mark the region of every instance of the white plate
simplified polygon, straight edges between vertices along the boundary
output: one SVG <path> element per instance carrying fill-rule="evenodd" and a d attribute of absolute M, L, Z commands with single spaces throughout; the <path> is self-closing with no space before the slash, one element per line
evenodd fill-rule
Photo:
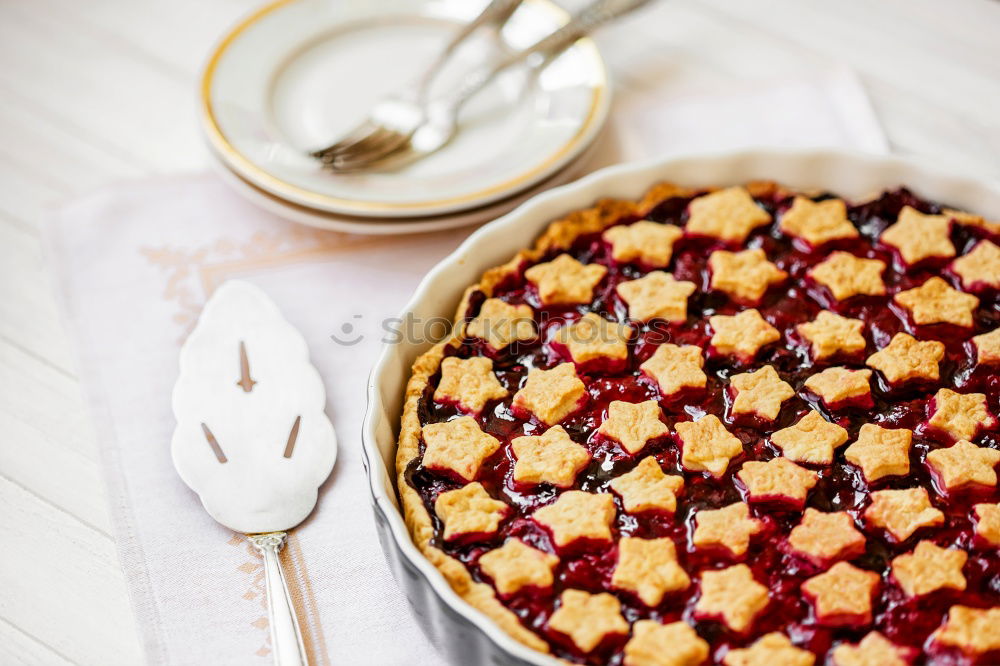
<path fill-rule="evenodd" d="M 775 180 L 797 189 L 823 189 L 851 199 L 862 199 L 883 189 L 904 185 L 924 197 L 995 219 L 1000 219 L 1000 187 L 995 183 L 949 174 L 934 167 L 897 158 L 828 150 L 759 150 L 628 164 L 606 168 L 566 186 L 546 191 L 502 218 L 479 229 L 426 275 L 402 314 L 405 320 L 451 319 L 464 288 L 476 282 L 485 269 L 507 262 L 519 249 L 529 246 L 551 220 L 572 210 L 583 208 L 604 197 L 639 199 L 650 185 L 665 180 L 692 187 L 735 184 L 756 180 Z M 368 406 L 363 427 L 363 449 L 376 511 L 387 520 L 377 522 L 389 547 L 400 554 L 425 579 L 414 575 L 400 582 L 410 597 L 419 599 L 426 613 L 418 619 L 434 638 L 445 642 L 458 625 L 453 618 L 456 613 L 478 627 L 497 649 L 491 652 L 479 651 L 475 644 L 466 648 L 471 654 L 490 654 L 490 663 L 508 663 L 517 658 L 528 664 L 553 665 L 560 663 L 515 641 L 490 619 L 459 598 L 439 571 L 416 549 L 402 517 L 394 488 L 396 439 L 404 394 L 413 360 L 434 342 L 428 340 L 386 345 L 370 375 L 368 390 Z M 436 595 L 425 593 L 429 587 Z"/>
<path fill-rule="evenodd" d="M 377 99 L 411 81 L 423 70 L 458 26 L 478 14 L 485 0 L 280 0 L 245 19 L 222 40 L 206 64 L 201 93 L 203 127 L 214 149 L 233 171 L 259 188 L 299 205 L 345 215 L 375 217 L 424 217 L 480 207 L 521 192 L 563 168 L 592 142 L 606 119 L 610 99 L 604 63 L 594 43 L 581 39 L 533 79 L 523 70 L 510 71 L 469 103 L 461 118 L 462 128 L 452 143 L 437 153 L 398 172 L 335 176 L 323 170 L 307 152 L 326 145 L 359 122 Z M 548 0 L 526 0 L 505 25 L 499 46 L 484 38 L 467 45 L 454 69 L 488 58 L 499 49 L 522 49 L 565 22 L 566 13 Z M 449 71 L 446 80 L 461 72 Z"/>
<path fill-rule="evenodd" d="M 586 170 L 588 162 L 596 149 L 596 143 L 590 147 L 574 162 L 541 183 L 509 198 L 482 207 L 441 216 L 409 217 L 397 220 L 339 215 L 288 202 L 256 186 L 231 170 L 218 156 L 213 153 L 211 162 L 219 176 L 239 194 L 255 205 L 287 220 L 326 230 L 369 235 L 394 235 L 431 232 L 480 224 L 500 217 L 545 189 L 562 185 L 580 176 Z"/>

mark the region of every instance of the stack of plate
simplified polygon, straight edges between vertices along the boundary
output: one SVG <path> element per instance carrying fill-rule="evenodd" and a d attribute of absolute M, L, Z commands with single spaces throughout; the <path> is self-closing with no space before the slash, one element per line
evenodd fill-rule
<path fill-rule="evenodd" d="M 362 120 L 375 101 L 415 80 L 460 25 L 473 19 L 485 3 L 466 0 L 280 0 L 248 17 L 225 36 L 207 62 L 201 93 L 203 126 L 221 174 L 239 192 L 258 205 L 291 220 L 323 228 L 365 234 L 405 233 L 459 227 L 493 219 L 540 191 L 578 176 L 582 162 L 605 122 L 610 101 L 605 65 L 595 45 L 588 38 L 579 41 L 536 75 L 511 71 L 473 99 L 463 112 L 461 130 L 448 147 L 397 172 L 336 174 L 324 170 L 308 152 L 329 144 Z M 498 40 L 481 39 L 463 48 L 460 60 L 487 59 L 492 52 L 522 49 L 567 21 L 566 13 L 548 0 L 525 0 L 504 27 Z"/>

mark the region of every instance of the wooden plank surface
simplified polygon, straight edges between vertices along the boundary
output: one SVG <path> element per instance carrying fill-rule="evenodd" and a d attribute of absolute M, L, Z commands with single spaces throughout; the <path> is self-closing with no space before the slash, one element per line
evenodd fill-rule
<path fill-rule="evenodd" d="M 29 3 L 9 1 L 0 5 L 0 199 L 0 433 L 0 500 L 5 520 L 5 545 L 0 561 L 0 664 L 135 664 L 142 658 L 111 534 L 93 432 L 79 391 L 68 338 L 61 328 L 41 254 L 37 221 L 56 203 L 99 186 L 160 173 L 206 168 L 207 160 L 196 126 L 194 92 L 199 64 L 221 31 L 256 4 L 245 0 L 154 0 L 138 3 L 121 0 L 35 0 Z M 634 87 L 680 84 L 714 88 L 772 80 L 846 62 L 859 73 L 892 145 L 897 153 L 926 156 L 960 169 L 1000 177 L 1000 2 L 985 0 L 869 0 L 669 0 L 606 31 L 599 39 L 613 65 L 619 95 Z"/>

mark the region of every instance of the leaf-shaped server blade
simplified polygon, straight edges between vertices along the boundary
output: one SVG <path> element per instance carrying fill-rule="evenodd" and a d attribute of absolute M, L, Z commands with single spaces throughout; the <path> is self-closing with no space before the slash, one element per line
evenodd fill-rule
<path fill-rule="evenodd" d="M 325 390 L 319 375 L 310 362 L 304 339 L 282 316 L 276 305 L 258 288 L 246 282 L 231 280 L 220 286 L 210 298 L 180 354 L 180 374 L 173 390 L 173 410 L 177 423 L 171 443 L 173 461 L 183 481 L 197 493 L 211 516 L 231 529 L 247 533 L 287 530 L 302 522 L 314 508 L 319 487 L 331 472 L 336 456 L 336 435 L 325 413 Z"/>

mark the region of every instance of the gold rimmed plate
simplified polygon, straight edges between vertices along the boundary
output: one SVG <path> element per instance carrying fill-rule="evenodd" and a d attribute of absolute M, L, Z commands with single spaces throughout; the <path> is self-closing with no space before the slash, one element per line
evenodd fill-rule
<path fill-rule="evenodd" d="M 461 118 L 462 128 L 453 142 L 437 153 L 398 172 L 340 175 L 328 173 L 309 154 L 357 124 L 376 100 L 414 80 L 459 25 L 473 19 L 484 3 L 465 0 L 370 0 L 362 2 L 319 0 L 280 0 L 248 17 L 223 38 L 209 59 L 203 77 L 201 95 L 203 127 L 214 152 L 235 173 L 258 188 L 291 203 L 333 213 L 367 217 L 425 217 L 481 207 L 522 192 L 564 168 L 594 141 L 606 118 L 610 99 L 605 65 L 595 45 L 588 38 L 579 41 L 538 74 L 523 70 L 509 72 L 471 101 Z M 461 77 L 463 67 L 501 52 L 524 48 L 565 22 L 568 16 L 549 0 L 526 0 L 503 28 L 498 40 L 479 39 L 467 45 L 442 78 L 443 86 Z"/>

